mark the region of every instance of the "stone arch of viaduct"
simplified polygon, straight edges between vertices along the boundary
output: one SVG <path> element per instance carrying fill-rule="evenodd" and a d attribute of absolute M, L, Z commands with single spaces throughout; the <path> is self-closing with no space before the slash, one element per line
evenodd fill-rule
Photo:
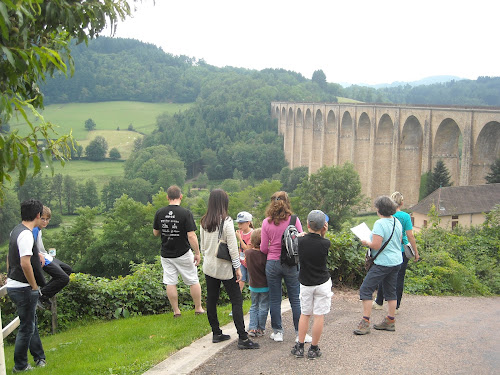
<path fill-rule="evenodd" d="M 408 106 L 391 105 L 271 102 L 271 116 L 278 121 L 279 131 L 283 136 L 285 156 L 291 168 L 306 166 L 311 174 L 323 166 L 341 165 L 347 161 L 352 162 L 360 176 L 363 194 L 372 198 L 400 190 L 405 196 L 405 207 L 418 203 L 421 175 L 431 170 L 439 159 L 443 160 L 451 175 L 453 186 L 484 184 L 486 175 L 495 159 L 500 157 L 500 109 Z"/>

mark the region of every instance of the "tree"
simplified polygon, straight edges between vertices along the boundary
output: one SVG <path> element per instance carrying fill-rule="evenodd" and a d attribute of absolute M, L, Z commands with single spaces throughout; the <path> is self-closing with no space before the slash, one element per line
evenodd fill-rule
<path fill-rule="evenodd" d="M 116 200 L 125 194 L 136 201 L 145 204 L 151 201 L 153 190 L 151 183 L 141 178 L 132 179 L 132 180 L 120 177 L 112 177 L 110 181 L 102 188 L 102 202 L 104 205 L 106 211 L 111 210 Z"/>
<path fill-rule="evenodd" d="M 89 131 L 95 130 L 96 128 L 96 124 L 92 118 L 90 118 L 85 121 L 85 129 Z"/>
<path fill-rule="evenodd" d="M 491 166 L 491 170 L 485 178 L 488 184 L 495 183 L 500 183 L 500 158 L 495 160 L 495 161 Z"/>
<path fill-rule="evenodd" d="M 121 158 L 121 155 L 119 151 L 116 147 L 114 147 L 109 151 L 109 155 L 110 159 L 117 160 Z"/>
<path fill-rule="evenodd" d="M 104 137 L 98 135 L 94 140 L 90 142 L 88 146 L 85 148 L 85 152 L 88 159 L 94 161 L 100 161 L 104 160 L 108 149 L 108 145 Z"/>
<path fill-rule="evenodd" d="M 351 163 L 346 163 L 342 166 L 322 167 L 315 173 L 310 175 L 308 179 L 304 179 L 296 189 L 296 193 L 299 198 L 298 202 L 300 203 L 299 212 L 305 218 L 312 209 L 319 209 L 326 213 L 330 218 L 329 225 L 335 229 L 340 229 L 342 223 L 357 214 L 360 209 L 365 206 L 366 200 L 361 193 L 361 183 L 358 174 Z"/>
<path fill-rule="evenodd" d="M 435 167 L 429 177 L 427 183 L 427 195 L 431 194 L 434 191 L 440 187 L 444 187 L 451 186 L 450 179 L 450 174 L 444 162 L 440 158 L 437 162 Z"/>
<path fill-rule="evenodd" d="M 321 87 L 326 87 L 327 83 L 326 81 L 326 77 L 325 73 L 321 70 L 317 70 L 313 72 L 312 78 L 312 82 L 318 83 L 317 84 Z"/>
<path fill-rule="evenodd" d="M 282 187 L 283 190 L 289 192 L 287 193 L 291 193 L 296 189 L 298 185 L 302 180 L 308 176 L 308 167 L 303 166 L 292 169 L 285 167 L 281 169 L 280 176 L 280 180 L 283 186 Z"/>
<path fill-rule="evenodd" d="M 6 199 L 0 205 L 0 244 L 8 239 L 13 228 L 19 223 L 20 217 L 20 203 L 18 199 L 12 191 L 6 191 L 5 196 Z"/>
<path fill-rule="evenodd" d="M 63 197 L 65 200 L 67 214 L 73 214 L 76 206 L 78 196 L 77 191 L 77 184 L 73 177 L 66 175 L 63 180 Z"/>
<path fill-rule="evenodd" d="M 94 180 L 90 179 L 85 182 L 85 184 L 79 186 L 79 200 L 80 206 L 84 207 L 87 206 L 92 208 L 99 205 L 99 199 L 97 191 L 97 186 Z"/>
<path fill-rule="evenodd" d="M 131 14 L 130 6 L 125 0 L 86 1 L 18 0 L 20 1 L 1 1 L 0 9 L 0 127 L 9 122 L 15 111 L 21 114 L 30 127 L 29 135 L 22 137 L 16 132 L 6 134 L 0 133 L 0 201 L 4 197 L 5 181 L 11 181 L 17 169 L 20 186 L 25 182 L 30 159 L 34 163 L 33 176 L 41 172 L 40 152 L 53 171 L 52 163 L 53 157 L 62 163 L 70 157 L 70 150 L 73 140 L 71 135 L 58 136 L 51 123 L 46 121 L 38 112 L 36 108 L 43 108 L 43 97 L 38 83 L 45 81 L 46 76 L 51 76 L 57 71 L 67 74 L 69 70 L 72 75 L 74 68 L 70 48 L 70 42 L 74 37 L 79 44 L 97 36 L 109 24 L 113 33 L 118 21 Z M 30 110 L 39 121 L 35 126 L 27 116 L 26 109 Z M 48 143 L 42 153 L 38 148 L 39 140 L 44 140 Z"/>

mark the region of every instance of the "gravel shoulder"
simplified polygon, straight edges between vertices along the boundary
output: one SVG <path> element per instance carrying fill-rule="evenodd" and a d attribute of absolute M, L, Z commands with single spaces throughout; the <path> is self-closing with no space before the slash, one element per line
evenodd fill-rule
<path fill-rule="evenodd" d="M 396 318 L 396 332 L 377 331 L 373 329 L 368 336 L 356 336 L 352 332 L 361 317 L 361 303 L 355 290 L 334 290 L 331 312 L 325 318 L 325 325 L 320 345 L 323 355 L 318 360 L 297 359 L 290 354 L 295 338 L 290 310 L 283 313 L 285 336 L 283 343 L 276 343 L 269 339 L 269 335 L 256 339 L 261 345 L 261 350 L 237 350 L 236 339 L 224 346 L 218 346 L 207 340 L 202 347 L 211 351 L 211 355 L 200 365 L 189 373 L 193 375 L 216 374 L 260 374 L 264 375 L 320 373 L 365 374 L 500 374 L 500 297 L 441 297 L 404 295 L 400 311 Z M 372 323 L 381 321 L 386 312 L 378 310 L 372 312 Z M 193 355 L 201 354 L 202 349 L 195 349 Z M 189 358 L 184 359 L 187 371 Z"/>

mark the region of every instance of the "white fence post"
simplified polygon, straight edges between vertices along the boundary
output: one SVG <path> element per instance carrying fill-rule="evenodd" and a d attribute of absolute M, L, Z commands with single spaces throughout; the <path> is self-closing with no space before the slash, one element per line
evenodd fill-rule
<path fill-rule="evenodd" d="M 6 337 L 19 326 L 20 322 L 19 317 L 17 317 L 4 328 L 1 319 L 1 308 L 0 311 L 0 328 L 2 328 L 2 335 L 0 335 L 0 375 L 6 375 L 5 355 L 4 350 L 4 344 L 3 339 Z M 3 285 L 0 289 L 0 297 L 7 295 L 7 287 Z"/>

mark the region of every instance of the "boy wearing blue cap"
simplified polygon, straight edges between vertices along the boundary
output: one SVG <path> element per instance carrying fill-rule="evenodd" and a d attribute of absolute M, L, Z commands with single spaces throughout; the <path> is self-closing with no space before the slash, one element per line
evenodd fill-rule
<path fill-rule="evenodd" d="M 324 322 L 324 315 L 328 313 L 331 307 L 332 285 L 330 274 L 327 265 L 327 256 L 330 245 L 330 241 L 324 237 L 328 227 L 328 216 L 320 210 L 314 210 L 309 213 L 307 220 L 307 225 L 309 233 L 302 237 L 298 237 L 298 248 L 300 268 L 299 274 L 301 314 L 299 324 L 298 341 L 290 352 L 298 358 L 304 358 L 304 343 L 311 315 L 314 315 L 312 330 L 312 342 L 307 354 L 308 359 L 315 359 L 321 356 L 321 352 L 318 345 L 323 328 Z"/>

